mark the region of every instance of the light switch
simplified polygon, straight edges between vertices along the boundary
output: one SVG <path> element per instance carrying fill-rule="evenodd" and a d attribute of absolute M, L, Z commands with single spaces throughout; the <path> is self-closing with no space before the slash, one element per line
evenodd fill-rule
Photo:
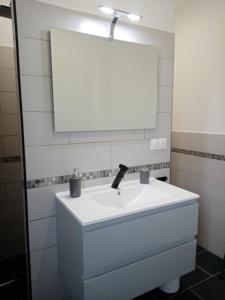
<path fill-rule="evenodd" d="M 161 138 L 159 139 L 151 139 L 151 143 L 150 148 L 151 151 L 160 150 L 165 150 L 167 147 L 167 138 Z"/>

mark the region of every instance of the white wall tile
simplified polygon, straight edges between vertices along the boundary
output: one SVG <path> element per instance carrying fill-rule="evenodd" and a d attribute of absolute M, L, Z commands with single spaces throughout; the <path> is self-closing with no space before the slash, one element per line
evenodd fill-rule
<path fill-rule="evenodd" d="M 29 235 L 30 247 L 30 251 L 37 250 L 53 246 L 57 245 L 56 227 L 56 217 L 53 217 L 49 218 L 35 221 L 29 222 Z"/>
<path fill-rule="evenodd" d="M 6 136 L 2 138 L 3 149 L 4 157 L 15 156 L 20 156 L 20 137 L 18 136 Z"/>
<path fill-rule="evenodd" d="M 13 113 L 14 114 L 18 113 L 18 105 L 17 96 L 15 92 L 0 92 L 0 101 L 1 113 L 5 114 L 9 114 Z"/>
<path fill-rule="evenodd" d="M 28 146 L 51 145 L 58 144 L 56 145 L 65 144 L 69 144 L 69 133 L 55 133 L 54 128 L 53 113 L 43 112 L 25 112 L 23 113 L 24 123 L 24 129 L 25 145 Z"/>
<path fill-rule="evenodd" d="M 27 76 L 23 75 L 22 74 L 21 78 L 22 102 L 23 100 L 23 111 L 44 111 L 48 112 L 53 111 L 53 106 L 52 85 L 52 79 L 48 77 Z"/>
<path fill-rule="evenodd" d="M 210 176 L 215 179 L 221 181 L 225 182 L 225 161 L 215 160 L 211 160 L 211 163 Z"/>
<path fill-rule="evenodd" d="M 211 252 L 218 256 L 222 258 L 224 257 L 225 249 L 225 243 L 219 241 L 214 237 L 210 236 L 205 233 L 200 232 L 198 236 L 198 241 L 199 245 L 200 245 Z"/>
<path fill-rule="evenodd" d="M 164 87 L 160 86 L 162 87 L 158 87 L 158 96 L 157 111 L 160 112 L 170 112 L 171 114 L 172 110 L 173 92 L 173 88 L 171 87 Z"/>
<path fill-rule="evenodd" d="M 225 135 L 223 134 L 216 134 L 196 133 L 189 133 L 191 132 L 187 133 L 186 132 L 188 140 L 187 147 L 186 149 L 191 149 L 189 150 L 204 152 L 225 155 Z"/>
<path fill-rule="evenodd" d="M 55 193 L 60 192 L 67 191 L 69 188 L 68 184 L 59 184 L 61 185 L 56 185 L 48 187 L 42 188 L 30 189 L 27 191 L 28 199 L 28 217 L 29 221 L 45 218 L 51 217 L 56 215 L 56 206 Z"/>
<path fill-rule="evenodd" d="M 54 275 L 53 275 L 41 280 L 35 281 L 32 284 L 32 292 L 33 300 L 60 300 L 65 299 L 68 295 L 63 284 L 63 283 L 58 274 Z"/>
<path fill-rule="evenodd" d="M 173 85 L 173 78 L 174 62 L 173 60 L 161 59 L 159 59 L 158 64 L 158 85 L 161 86 L 168 86 L 172 87 Z"/>
<path fill-rule="evenodd" d="M 39 279 L 44 278 L 57 273 L 58 269 L 58 262 L 57 247 L 53 247 L 45 249 L 36 251 L 30 253 L 31 267 L 31 280 L 34 281 Z"/>
<path fill-rule="evenodd" d="M 144 130 L 119 130 L 117 131 L 105 131 L 85 132 L 78 132 L 70 133 L 70 143 L 80 143 L 99 142 L 122 141 L 129 140 L 127 141 L 135 140 L 139 140 L 144 139 Z"/>
<path fill-rule="evenodd" d="M 179 153 L 172 153 L 171 158 L 173 168 L 177 169 L 178 170 L 194 174 L 196 175 L 209 176 L 210 168 L 210 159 L 192 156 Z"/>
<path fill-rule="evenodd" d="M 14 56 L 14 51 L 13 47 L 10 47 L 0 46 L 0 68 L 13 69 L 15 69 Z"/>
<path fill-rule="evenodd" d="M 23 75 L 49 76 L 51 76 L 50 52 L 50 45 L 48 41 L 39 40 L 30 38 L 22 37 L 20 37 L 19 49 L 20 57 L 20 70 Z"/>
<path fill-rule="evenodd" d="M 13 70 L 0 69 L 0 92 L 15 92 L 16 90 L 16 84 L 15 75 L 15 71 Z"/>
<path fill-rule="evenodd" d="M 224 241 L 225 226 L 225 222 L 220 221 L 216 219 L 212 218 L 209 217 L 208 220 L 207 224 L 205 224 L 205 228 L 208 235 L 213 236 L 219 241 Z"/>
<path fill-rule="evenodd" d="M 110 145 L 106 143 L 98 144 L 90 144 L 77 144 L 61 146 L 56 146 L 30 147 L 26 147 L 27 175 L 28 180 L 52 176 L 56 176 L 70 174 L 73 168 L 79 168 L 81 172 L 99 170 L 110 169 Z"/>
<path fill-rule="evenodd" d="M 208 178 L 201 176 L 196 176 L 192 174 L 187 174 L 187 188 L 188 188 L 194 191 L 194 192 L 209 196 L 211 198 L 223 198 L 225 193 L 225 188 L 224 183 Z"/>
<path fill-rule="evenodd" d="M 210 198 L 208 202 L 208 215 L 220 221 L 225 222 L 225 198 L 220 198 L 215 196 L 215 198 Z M 224 235 L 224 243 L 225 241 L 225 233 Z"/>
<path fill-rule="evenodd" d="M 166 162 L 170 160 L 170 148 L 169 144 L 167 150 L 155 151 L 150 151 L 150 141 L 148 140 L 143 140 L 145 141 L 123 142 L 115 142 L 111 144 L 111 152 L 112 168 L 116 168 L 121 163 L 130 166 L 153 163 L 162 162 Z"/>
<path fill-rule="evenodd" d="M 174 148 L 187 149 L 188 138 L 188 134 L 185 132 L 172 132 L 172 147 Z"/>
<path fill-rule="evenodd" d="M 181 188 L 185 189 L 186 187 L 186 173 L 181 171 L 175 170 L 177 169 L 172 168 L 171 171 L 171 184 L 172 184 Z"/>
<path fill-rule="evenodd" d="M 13 162 L 11 163 L 0 163 L 0 183 L 6 183 L 13 182 L 17 182 L 21 180 L 22 176 L 21 162 Z"/>
<path fill-rule="evenodd" d="M 19 124 L 18 115 L 13 115 L 1 114 L 0 117 L 0 135 L 6 136 L 7 135 L 18 135 L 19 133 Z"/>
<path fill-rule="evenodd" d="M 157 113 L 157 123 L 156 128 L 152 129 L 146 129 L 145 132 L 145 138 L 148 139 L 158 137 L 168 137 L 170 140 L 171 134 L 171 113 Z"/>

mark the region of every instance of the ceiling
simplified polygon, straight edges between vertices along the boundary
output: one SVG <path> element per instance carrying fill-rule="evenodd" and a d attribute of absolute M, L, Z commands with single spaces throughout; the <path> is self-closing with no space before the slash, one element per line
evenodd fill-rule
<path fill-rule="evenodd" d="M 179 9 L 194 0 L 36 0 L 42 2 L 78 11 L 92 14 L 107 17 L 107 15 L 104 15 L 98 8 L 99 4 L 126 11 L 136 14 L 142 15 L 143 19 L 138 22 L 138 24 L 148 27 L 174 32 L 175 10 Z M 131 22 L 124 18 L 123 21 Z"/>

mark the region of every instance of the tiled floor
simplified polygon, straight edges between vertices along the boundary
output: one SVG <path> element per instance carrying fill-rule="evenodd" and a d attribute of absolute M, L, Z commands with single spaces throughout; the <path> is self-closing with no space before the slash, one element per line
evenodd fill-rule
<path fill-rule="evenodd" d="M 225 300 L 225 277 L 221 278 L 220 274 L 223 269 L 223 261 L 222 259 L 203 249 L 202 247 L 198 246 L 197 253 L 196 270 L 182 277 L 181 279 L 179 292 L 175 294 L 167 294 L 163 292 L 159 289 L 156 289 L 139 297 L 135 298 L 135 300 L 168 300 L 172 299 L 177 300 Z"/>
<path fill-rule="evenodd" d="M 26 267 L 26 257 L 25 255 L 21 255 L 4 261 L 0 263 L 0 284 L 8 281 L 15 280 L 12 284 L 0 288 L 0 300 L 24 300 L 28 298 L 25 296 L 27 293 Z"/>

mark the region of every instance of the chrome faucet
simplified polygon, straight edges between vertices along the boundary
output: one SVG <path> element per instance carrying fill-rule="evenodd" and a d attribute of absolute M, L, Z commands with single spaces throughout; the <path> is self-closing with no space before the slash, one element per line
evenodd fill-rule
<path fill-rule="evenodd" d="M 124 174 L 128 171 L 128 167 L 122 164 L 120 164 L 119 167 L 120 169 L 118 173 L 111 186 L 112 188 L 117 189 L 121 181 L 124 176 Z"/>

